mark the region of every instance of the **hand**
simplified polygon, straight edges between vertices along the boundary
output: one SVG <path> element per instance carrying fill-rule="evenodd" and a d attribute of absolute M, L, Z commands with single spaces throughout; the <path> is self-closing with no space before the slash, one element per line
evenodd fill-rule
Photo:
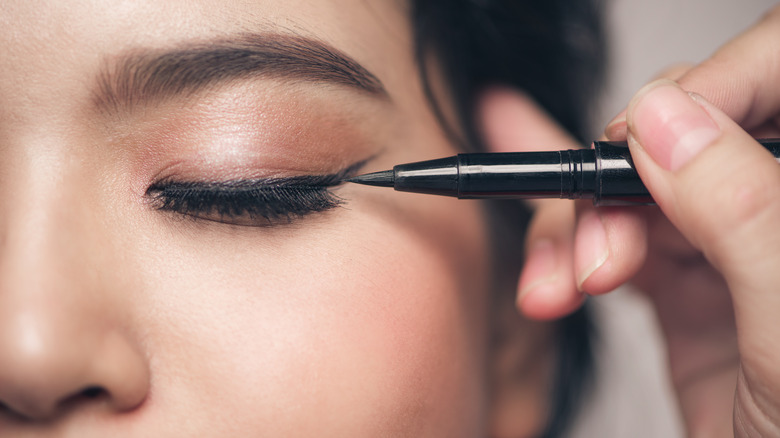
<path fill-rule="evenodd" d="M 674 81 L 658 81 L 643 88 L 632 101 L 627 112 L 628 140 L 638 171 L 666 216 L 705 258 L 682 264 L 679 259 L 649 265 L 653 276 L 643 280 L 653 298 L 669 342 L 671 360 L 678 362 L 673 376 L 690 431 L 707 436 L 730 435 L 729 412 L 720 412 L 734 400 L 734 430 L 738 436 L 776 436 L 780 430 L 780 327 L 776 319 L 779 310 L 780 258 L 780 167 L 771 155 L 724 113 L 699 96 L 686 94 Z M 738 349 L 729 354 L 732 335 L 732 316 L 729 312 L 729 294 L 733 303 Z"/>
<path fill-rule="evenodd" d="M 780 56 L 768 41 L 776 41 L 780 28 L 780 13 L 777 8 L 759 24 L 678 79 L 682 88 L 702 94 L 714 107 L 699 99 L 716 121 L 720 135 L 690 163 L 677 167 L 682 158 L 665 157 L 659 166 L 646 151 L 670 148 L 641 132 L 650 126 L 635 118 L 634 112 L 653 102 L 643 98 L 674 86 L 667 84 L 642 91 L 628 112 L 607 127 L 607 137 L 621 140 L 630 132 L 639 170 L 665 213 L 651 208 L 596 208 L 580 202 L 576 222 L 573 213 L 557 203 L 541 205 L 528 236 L 529 257 L 520 279 L 518 304 L 525 314 L 537 318 L 553 318 L 570 312 L 582 298 L 579 289 L 591 294 L 605 293 L 630 279 L 648 293 L 657 310 L 667 340 L 672 377 L 691 436 L 731 436 L 733 429 L 739 436 L 778 435 L 777 378 L 769 364 L 778 363 L 772 339 L 778 338 L 779 327 L 770 319 L 777 306 L 771 292 L 778 279 L 767 266 L 778 266 L 778 239 L 771 228 L 763 230 L 757 220 L 745 221 L 752 209 L 777 214 L 778 166 L 730 120 L 738 122 L 754 136 L 776 136 L 780 97 L 775 78 L 780 77 Z M 757 194 L 765 204 L 720 199 L 741 191 L 750 194 L 757 181 L 764 184 Z M 667 110 L 663 93 L 654 105 L 655 111 Z M 708 187 L 718 187 L 718 195 L 695 195 Z M 735 304 L 739 336 L 735 329 L 733 300 Z M 733 165 L 749 160 L 743 169 Z M 736 423 L 731 426 L 732 408 Z"/>
<path fill-rule="evenodd" d="M 780 250 L 776 239 L 773 247 L 771 234 L 735 237 L 748 226 L 751 206 L 706 194 L 696 195 L 696 191 L 710 183 L 723 198 L 743 190 L 743 197 L 757 184 L 764 201 L 760 208 L 772 209 L 772 197 L 776 198 L 779 167 L 771 158 L 766 163 L 746 162 L 756 144 L 747 136 L 737 137 L 733 118 L 754 137 L 776 137 L 780 97 L 774 85 L 780 71 L 778 54 L 765 42 L 775 40 L 780 28 L 780 8 L 775 8 L 762 22 L 720 50 L 710 59 L 689 71 L 678 80 L 681 88 L 702 94 L 717 104 L 709 111 L 725 134 L 720 141 L 733 146 L 729 164 L 713 162 L 706 163 L 708 176 L 678 167 L 686 155 L 666 156 L 662 168 L 675 170 L 658 181 L 684 195 L 671 200 L 662 192 L 637 147 L 638 131 L 657 128 L 642 123 L 635 112 L 648 104 L 644 98 L 648 88 L 641 91 L 629 107 L 628 116 L 620 117 L 606 128 L 610 139 L 626 138 L 626 128 L 640 173 L 666 215 L 694 246 L 687 248 L 662 219 L 626 209 L 608 212 L 604 221 L 609 238 L 640 249 L 625 251 L 622 265 L 630 267 L 620 272 L 620 262 L 596 270 L 582 280 L 582 289 L 594 293 L 604 292 L 613 285 L 631 279 L 648 293 L 657 311 L 668 344 L 671 375 L 690 434 L 706 436 L 778 436 L 778 408 L 777 381 L 769 363 L 777 357 L 763 353 L 776 346 L 762 342 L 777 336 L 780 326 L 759 312 L 772 310 L 774 281 L 756 270 L 762 265 L 747 260 L 751 250 L 764 250 L 765 264 L 777 263 Z M 735 275 L 763 279 L 763 295 L 745 291 L 744 280 L 735 279 Z M 658 131 L 652 136 L 645 134 L 644 148 L 662 147 Z M 647 231 L 632 232 L 620 223 L 634 224 L 645 221 Z M 630 265 L 637 262 L 643 249 L 645 253 L 641 270 L 631 271 Z M 589 230 L 581 226 L 577 238 L 578 243 Z M 654 111 L 671 111 L 665 104 L 659 103 Z M 726 246 L 723 241 L 741 238 L 733 247 Z M 677 179 L 677 172 L 686 172 L 696 176 Z M 707 219 L 717 218 L 717 226 L 708 227 Z M 757 149 L 766 160 L 766 151 Z M 669 118 L 665 124 L 678 123 Z"/>

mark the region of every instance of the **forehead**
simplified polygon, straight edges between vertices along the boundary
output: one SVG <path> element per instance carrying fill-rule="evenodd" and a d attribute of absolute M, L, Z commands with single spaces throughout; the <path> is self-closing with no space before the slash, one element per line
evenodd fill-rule
<path fill-rule="evenodd" d="M 19 108 L 26 105 L 42 108 L 80 99 L 102 64 L 114 57 L 131 50 L 168 48 L 187 43 L 229 38 L 239 34 L 277 32 L 317 38 L 330 44 L 349 55 L 375 74 L 390 88 L 403 87 L 411 70 L 402 66 L 412 66 L 410 35 L 405 7 L 399 1 L 329 0 L 220 1 L 206 0 L 66 1 L 13 0 L 4 2 L 0 16 L 0 99 L 6 108 Z"/>
<path fill-rule="evenodd" d="M 347 42 L 357 35 L 376 36 L 404 19 L 404 9 L 398 1 L 330 0 L 235 0 L 219 1 L 197 0 L 136 0 L 132 1 L 108 0 L 95 1 L 75 0 L 52 1 L 48 0 L 10 0 L 3 2 L 3 8 L 0 12 L 0 36 L 5 41 L 21 44 L 44 41 L 65 48 L 76 39 L 91 40 L 99 46 L 112 46 L 130 43 L 151 45 L 170 38 L 193 38 L 201 36 L 218 36 L 227 31 L 283 30 L 327 36 L 335 42 Z M 376 27 L 381 21 L 382 29 Z"/>

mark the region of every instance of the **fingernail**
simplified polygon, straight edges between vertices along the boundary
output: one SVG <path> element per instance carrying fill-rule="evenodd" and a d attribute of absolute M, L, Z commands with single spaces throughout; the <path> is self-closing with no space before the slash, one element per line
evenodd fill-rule
<path fill-rule="evenodd" d="M 638 93 L 629 105 L 627 116 L 629 131 L 659 166 L 667 170 L 675 171 L 681 168 L 720 136 L 721 132 L 719 127 L 702 107 L 696 102 L 695 97 L 685 92 L 674 81 L 662 80 L 649 84 Z"/>
<path fill-rule="evenodd" d="M 578 289 L 582 290 L 582 286 L 586 280 L 606 262 L 610 254 L 606 230 L 600 214 L 595 210 L 586 210 L 580 218 L 577 233 L 575 264 L 578 268 L 577 277 L 577 283 Z"/>
<path fill-rule="evenodd" d="M 547 239 L 542 239 L 534 243 L 527 257 L 520 282 L 517 302 L 520 303 L 525 296 L 531 291 L 542 285 L 551 283 L 555 281 L 557 277 L 557 256 L 555 246 L 551 240 Z"/>
<path fill-rule="evenodd" d="M 605 129 L 605 136 L 610 140 L 622 140 L 626 138 L 627 133 L 626 110 L 624 109 L 608 123 Z"/>

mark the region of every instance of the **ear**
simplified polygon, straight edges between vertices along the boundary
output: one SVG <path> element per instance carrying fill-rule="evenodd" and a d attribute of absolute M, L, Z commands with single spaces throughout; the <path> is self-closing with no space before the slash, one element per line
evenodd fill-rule
<path fill-rule="evenodd" d="M 517 89 L 501 86 L 494 86 L 485 90 L 478 100 L 477 114 L 479 126 L 490 152 L 505 152 L 555 150 L 568 149 L 581 147 L 552 117 L 526 94 Z"/>

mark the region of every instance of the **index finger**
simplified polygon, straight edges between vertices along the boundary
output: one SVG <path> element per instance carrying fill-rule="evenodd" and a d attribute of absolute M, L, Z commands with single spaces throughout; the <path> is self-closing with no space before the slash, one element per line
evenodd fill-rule
<path fill-rule="evenodd" d="M 713 56 L 690 70 L 677 81 L 685 91 L 694 92 L 702 96 L 747 130 L 754 128 L 768 119 L 777 115 L 780 110 L 780 89 L 776 86 L 780 71 L 780 5 L 773 8 L 755 25 L 719 49 Z"/>

